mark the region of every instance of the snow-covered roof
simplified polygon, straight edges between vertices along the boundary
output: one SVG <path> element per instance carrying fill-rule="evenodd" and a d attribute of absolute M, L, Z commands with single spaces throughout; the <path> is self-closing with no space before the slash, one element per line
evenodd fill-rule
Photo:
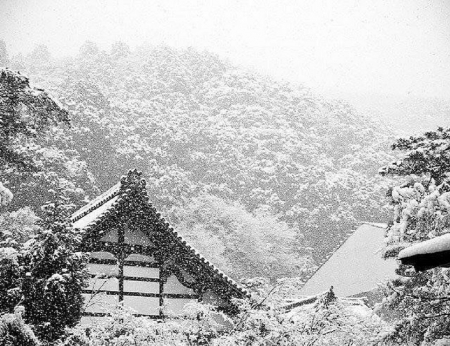
<path fill-rule="evenodd" d="M 450 267 L 450 233 L 410 246 L 399 252 L 398 258 L 404 265 L 413 265 L 417 271 L 422 271 L 438 267 Z"/>
<path fill-rule="evenodd" d="M 114 207 L 114 205 L 119 198 L 117 194 L 110 199 L 102 200 L 102 203 L 97 203 L 92 206 L 86 214 L 79 214 L 83 217 L 77 218 L 73 218 L 77 221 L 73 222 L 73 228 L 83 229 L 85 228 L 105 214 Z"/>
<path fill-rule="evenodd" d="M 144 182 L 143 187 L 146 183 L 140 177 L 142 175 L 135 170 L 129 172 L 127 177 L 122 177 L 121 182 L 115 185 L 107 191 L 94 199 L 71 216 L 74 228 L 81 229 L 88 231 L 96 225 L 100 223 L 109 216 L 126 196 L 128 187 L 124 185 L 134 180 L 140 183 Z M 161 217 L 154 207 L 148 202 L 146 202 L 157 218 L 156 223 L 162 226 L 162 230 L 169 236 L 170 236 L 189 253 L 191 254 L 205 266 L 211 270 L 224 282 L 236 291 L 242 296 L 250 297 L 250 293 L 229 277 L 211 262 L 207 260 L 204 256 L 191 245 Z"/>
<path fill-rule="evenodd" d="M 397 264 L 394 259 L 383 260 L 381 256 L 381 251 L 384 245 L 385 224 L 365 223 L 359 227 L 326 259 L 322 263 L 315 273 L 313 273 L 298 293 L 302 296 L 309 296 L 318 294 L 328 289 L 332 286 L 337 296 L 342 297 L 347 297 L 370 291 L 377 288 L 378 284 L 388 279 L 393 279 L 397 277 L 395 271 Z"/>
<path fill-rule="evenodd" d="M 98 196 L 92 200 L 87 204 L 75 212 L 71 217 L 72 221 L 75 222 L 79 220 L 92 211 L 96 209 L 102 205 L 107 201 L 117 195 L 119 192 L 121 184 L 119 182 L 108 190 L 102 194 Z"/>
<path fill-rule="evenodd" d="M 398 259 L 403 259 L 419 255 L 430 254 L 446 251 L 450 251 L 450 232 L 449 234 L 445 234 L 441 236 L 416 244 L 404 249 L 398 254 Z M 449 261 L 450 263 L 450 256 Z"/>

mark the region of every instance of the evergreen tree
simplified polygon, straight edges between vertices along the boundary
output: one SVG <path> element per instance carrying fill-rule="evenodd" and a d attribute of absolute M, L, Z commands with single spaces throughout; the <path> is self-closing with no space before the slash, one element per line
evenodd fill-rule
<path fill-rule="evenodd" d="M 44 217 L 39 222 L 41 229 L 35 237 L 26 244 L 20 258 L 24 273 L 22 288 L 22 304 L 24 308 L 24 320 L 33 326 L 35 333 L 41 340 L 52 341 L 58 339 L 62 334 L 65 328 L 74 326 L 81 317 L 83 302 L 82 291 L 88 278 L 86 267 L 87 256 L 78 251 L 81 241 L 81 234 L 72 228 L 69 219 L 71 206 L 62 191 L 57 191 L 55 201 L 44 206 Z"/>
<path fill-rule="evenodd" d="M 402 160 L 394 162 L 381 169 L 380 173 L 384 175 L 391 174 L 389 175 L 405 176 L 412 175 L 419 176 L 426 180 L 428 180 L 438 186 L 446 183 L 450 175 L 450 156 L 449 152 L 450 138 L 450 128 L 445 129 L 440 127 L 435 131 L 427 132 L 422 136 L 398 139 L 392 146 L 392 150 L 399 150 L 405 152 L 405 156 Z"/>
<path fill-rule="evenodd" d="M 391 148 L 405 152 L 404 158 L 380 169 L 380 174 L 404 177 L 403 184 L 391 188 L 387 194 L 394 211 L 394 217 L 387 231 L 385 257 L 396 257 L 399 251 L 410 244 L 433 238 L 447 232 L 450 226 L 450 151 L 450 129 L 439 128 L 436 132 L 427 132 L 424 136 L 399 139 Z M 417 345 L 450 336 L 450 326 L 448 319 L 450 312 L 450 301 L 448 297 L 450 290 L 449 270 L 436 269 L 422 273 L 415 273 L 411 266 L 400 265 L 397 271 L 399 278 L 389 283 L 386 287 L 384 305 L 397 313 L 399 320 L 393 332 L 385 340 L 400 344 Z"/>

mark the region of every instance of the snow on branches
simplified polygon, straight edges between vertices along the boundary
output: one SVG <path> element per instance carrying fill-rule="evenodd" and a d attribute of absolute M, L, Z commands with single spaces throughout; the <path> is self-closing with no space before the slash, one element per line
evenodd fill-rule
<path fill-rule="evenodd" d="M 406 152 L 402 160 L 394 162 L 380 169 L 381 175 L 393 175 L 406 177 L 405 182 L 388 190 L 387 197 L 393 209 L 393 219 L 387 230 L 385 241 L 384 257 L 396 257 L 400 251 L 414 243 L 418 243 L 450 232 L 450 129 L 439 128 L 436 132 L 426 132 L 424 136 L 399 139 L 391 148 Z M 425 344 L 449 335 L 447 317 L 450 313 L 450 304 L 448 298 L 450 291 L 450 280 L 447 270 L 436 269 L 422 273 L 415 273 L 412 267 L 401 264 L 397 270 L 400 277 L 390 282 L 385 289 L 385 297 L 383 305 L 397 314 L 398 319 L 394 331 L 387 337 L 386 341 L 403 344 Z"/>
<path fill-rule="evenodd" d="M 0 206 L 4 206 L 8 205 L 11 201 L 13 197 L 13 195 L 11 191 L 7 188 L 0 182 Z"/>
<path fill-rule="evenodd" d="M 48 129 L 51 125 L 55 125 L 61 123 L 69 124 L 68 112 L 43 90 L 37 88 L 31 87 L 28 78 L 10 70 L 2 68 L 0 71 L 0 163 L 12 165 L 16 167 L 28 169 L 33 168 L 33 164 L 29 157 L 16 148 L 16 141 L 20 139 L 24 140 L 36 137 L 39 133 Z"/>

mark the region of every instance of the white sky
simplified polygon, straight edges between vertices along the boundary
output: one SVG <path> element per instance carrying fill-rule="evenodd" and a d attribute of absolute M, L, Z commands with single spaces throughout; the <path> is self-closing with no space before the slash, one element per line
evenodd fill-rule
<path fill-rule="evenodd" d="M 0 39 L 5 40 L 9 53 L 30 52 L 37 43 L 46 44 L 54 56 L 74 55 L 85 40 L 92 40 L 105 50 L 114 42 L 120 40 L 127 42 L 132 47 L 147 42 L 151 44 L 165 43 L 177 47 L 191 46 L 212 51 L 236 63 L 276 77 L 304 84 L 320 92 L 337 91 L 346 92 L 435 96 L 450 99 L 450 0 L 332 0 L 328 1 L 312 0 L 198 1 L 182 0 L 178 1 L 88 0 L 0 0 Z"/>

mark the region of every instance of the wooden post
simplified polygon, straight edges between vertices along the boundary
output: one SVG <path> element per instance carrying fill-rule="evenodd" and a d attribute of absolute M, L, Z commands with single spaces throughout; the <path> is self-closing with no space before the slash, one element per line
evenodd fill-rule
<path fill-rule="evenodd" d="M 162 308 L 164 304 L 164 300 L 163 296 L 164 290 L 164 281 L 162 275 L 162 265 L 160 262 L 159 269 L 159 308 L 160 306 L 159 315 L 162 319 L 164 317 L 163 314 Z"/>
<path fill-rule="evenodd" d="M 126 254 L 125 251 L 125 247 L 124 230 L 121 226 L 118 230 L 118 237 L 119 253 L 118 257 L 119 265 L 119 302 L 122 302 L 124 298 L 124 263 Z"/>

